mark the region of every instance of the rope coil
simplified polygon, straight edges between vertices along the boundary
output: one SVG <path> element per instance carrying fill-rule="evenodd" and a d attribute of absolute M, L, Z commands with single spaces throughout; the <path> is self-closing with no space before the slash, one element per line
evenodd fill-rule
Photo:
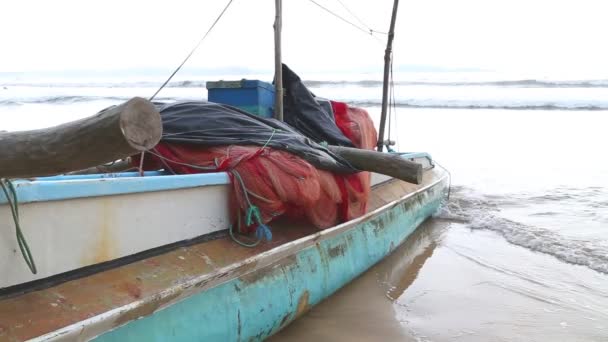
<path fill-rule="evenodd" d="M 21 229 L 19 217 L 18 199 L 15 187 L 10 180 L 0 179 L 0 185 L 5 195 L 11 211 L 14 220 L 16 237 L 21 253 L 25 262 L 33 274 L 37 273 L 35 262 L 28 244 Z"/>
<path fill-rule="evenodd" d="M 232 169 L 227 171 L 237 180 L 248 206 L 245 217 L 246 217 L 245 225 L 250 226 L 256 223 L 257 227 L 255 233 L 257 240 L 252 243 L 248 243 L 244 242 L 235 236 L 233 230 L 233 225 L 230 225 L 229 230 L 230 237 L 238 244 L 245 247 L 256 247 L 262 240 L 271 241 L 272 239 L 272 233 L 268 225 L 264 224 L 259 208 L 251 202 L 249 194 L 253 194 L 246 187 L 242 178 L 238 171 Z M 252 157 L 259 156 L 269 144 L 276 133 L 276 129 L 273 129 L 272 133 L 267 141 Z M 240 210 L 237 214 L 237 220 L 238 232 L 241 233 L 241 214 Z M 253 197 L 260 197 L 257 195 Z"/>

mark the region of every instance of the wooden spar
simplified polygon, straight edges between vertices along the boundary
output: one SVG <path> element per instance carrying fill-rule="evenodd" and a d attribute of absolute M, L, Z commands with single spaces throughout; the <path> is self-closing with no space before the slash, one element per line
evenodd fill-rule
<path fill-rule="evenodd" d="M 0 133 L 0 178 L 17 178 L 52 175 L 83 169 L 114 161 L 154 147 L 162 136 L 162 126 L 160 114 L 152 103 L 145 99 L 136 97 L 120 105 L 106 109 L 93 116 L 49 128 L 27 131 Z"/>
<path fill-rule="evenodd" d="M 399 0 L 394 0 L 394 2 L 391 20 L 388 36 L 384 59 L 384 69 L 383 88 L 382 101 L 381 118 L 380 123 L 378 140 L 377 147 L 377 151 L 382 152 L 384 143 L 384 134 L 386 121 L 388 102 L 388 95 L 389 77 L 390 67 L 392 56 L 392 44 L 394 36 L 394 31 Z"/>
<path fill-rule="evenodd" d="M 283 122 L 283 93 L 282 70 L 281 43 L 282 17 L 282 0 L 275 0 L 275 14 L 274 31 L 275 53 L 275 99 L 274 118 Z"/>
<path fill-rule="evenodd" d="M 414 184 L 421 184 L 423 173 L 422 165 L 405 159 L 398 154 L 386 153 L 382 153 L 375 151 L 330 145 L 327 149 L 347 160 L 352 166 L 360 170 L 374 172 L 390 176 Z"/>

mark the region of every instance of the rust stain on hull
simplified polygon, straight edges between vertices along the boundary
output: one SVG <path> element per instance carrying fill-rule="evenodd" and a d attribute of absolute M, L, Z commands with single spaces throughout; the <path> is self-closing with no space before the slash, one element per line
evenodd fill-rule
<path fill-rule="evenodd" d="M 295 310 L 294 312 L 286 314 L 282 319 L 279 324 L 279 330 L 281 329 L 294 320 L 300 317 L 310 310 L 312 306 L 309 303 L 309 291 L 304 291 L 300 296 Z"/>
<path fill-rule="evenodd" d="M 309 293 L 310 292 L 306 291 L 300 296 L 294 317 L 294 319 L 296 319 L 304 314 L 308 311 L 309 311 L 311 307 L 309 304 Z"/>
<path fill-rule="evenodd" d="M 135 282 L 125 282 L 123 285 L 123 289 L 132 297 L 136 299 L 137 299 L 141 298 L 142 292 L 142 285 L 140 280 L 139 280 Z"/>
<path fill-rule="evenodd" d="M 96 240 L 95 248 L 89 251 L 85 256 L 82 261 L 83 266 L 85 266 L 105 262 L 111 260 L 117 256 L 117 243 L 114 232 L 112 230 L 112 223 L 108 221 L 113 215 L 113 205 L 108 198 L 102 201 L 101 215 L 99 215 L 101 219 L 98 223 L 98 233 Z"/>

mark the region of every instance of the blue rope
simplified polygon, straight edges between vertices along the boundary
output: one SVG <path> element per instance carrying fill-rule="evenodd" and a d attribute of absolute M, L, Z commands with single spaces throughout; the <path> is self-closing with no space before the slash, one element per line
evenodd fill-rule
<path fill-rule="evenodd" d="M 272 239 L 272 233 L 269 227 L 265 224 L 261 224 L 257 227 L 256 232 L 256 237 L 260 240 L 264 239 L 267 241 L 271 241 Z"/>
<path fill-rule="evenodd" d="M 237 170 L 230 170 L 234 177 L 238 182 L 244 195 L 248 207 L 245 216 L 246 220 L 245 222 L 246 226 L 250 226 L 255 223 L 257 224 L 255 234 L 257 241 L 250 243 L 244 242 L 236 237 L 233 231 L 233 224 L 229 228 L 229 233 L 233 241 L 244 247 L 256 247 L 262 240 L 271 241 L 272 239 L 272 233 L 270 227 L 263 222 L 261 213 L 259 208 L 250 201 L 248 188 L 247 189 L 241 176 Z M 273 129 L 272 134 L 261 149 L 264 149 L 270 142 L 276 133 L 276 129 Z M 241 217 L 240 212 L 237 215 L 238 229 L 239 233 L 241 230 Z"/>

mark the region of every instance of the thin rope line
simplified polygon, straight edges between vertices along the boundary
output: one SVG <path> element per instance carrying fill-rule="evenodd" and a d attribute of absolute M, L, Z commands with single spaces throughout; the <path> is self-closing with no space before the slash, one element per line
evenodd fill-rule
<path fill-rule="evenodd" d="M 341 6 L 345 9 L 361 24 L 365 27 L 366 27 L 369 32 L 372 33 L 386 34 L 388 33 L 379 31 L 373 29 L 364 22 L 352 11 L 340 0 L 336 0 L 341 4 Z"/>
<path fill-rule="evenodd" d="M 187 163 L 176 161 L 161 155 L 157 153 L 155 148 L 151 150 L 146 151 L 146 153 L 149 153 L 157 157 L 162 160 L 163 160 L 179 165 L 191 167 L 191 168 L 196 169 L 208 171 L 213 171 L 217 169 L 216 167 L 212 166 L 205 166 Z M 151 152 L 154 150 L 156 152 Z M 172 171 L 173 173 L 173 170 L 169 170 Z"/>
<path fill-rule="evenodd" d="M 190 52 L 182 62 L 173 72 L 167 79 L 149 99 L 151 102 L 170 81 L 189 59 L 199 47 L 222 17 L 233 1 L 234 0 L 229 0 L 228 2 L 216 19 L 212 24 L 207 31 Z M 142 151 L 140 155 L 140 163 L 139 168 L 140 176 L 143 176 L 143 165 L 145 157 L 145 151 Z"/>
<path fill-rule="evenodd" d="M 144 152 L 149 153 L 157 157 L 163 161 L 167 161 L 178 165 L 187 166 L 195 169 L 207 171 L 213 171 L 217 170 L 217 166 L 205 166 L 176 161 L 159 154 L 155 147 L 150 150 Z M 276 129 L 272 129 L 272 133 L 265 143 L 260 149 L 261 151 L 268 146 L 277 131 Z M 168 170 L 170 171 L 174 173 L 173 170 Z M 140 162 L 140 169 L 141 167 L 141 160 Z"/>
<path fill-rule="evenodd" d="M 380 42 L 383 42 L 378 37 L 374 36 L 372 31 L 369 31 L 363 28 L 344 18 L 325 7 L 320 4 L 314 0 L 308 0 L 313 3 L 322 9 L 348 24 L 377 40 Z"/>
<path fill-rule="evenodd" d="M 151 102 L 156 96 L 170 81 L 174 76 L 183 66 L 194 53 L 197 49 L 202 43 L 222 17 L 233 1 L 234 0 L 229 0 L 225 7 L 204 35 L 198 42 L 194 48 L 190 52 L 182 62 L 173 72 L 169 77 L 160 87 L 149 99 Z"/>
<path fill-rule="evenodd" d="M 394 118 L 396 129 L 398 129 L 397 122 L 397 111 L 395 95 L 394 89 L 393 64 L 394 59 L 391 51 L 391 59 L 389 68 L 390 68 L 389 96 L 389 132 L 388 130 L 389 142 L 391 139 L 391 129 L 393 118 Z M 397 140 L 399 136 L 397 133 Z"/>
<path fill-rule="evenodd" d="M 392 95 L 392 88 L 393 90 L 392 78 L 389 82 L 389 100 L 388 98 L 389 103 L 388 108 L 388 141 L 387 148 L 390 149 L 391 132 L 393 107 L 392 106 L 392 100 L 393 102 Z M 391 63 L 389 67 L 389 72 L 392 76 L 391 70 L 392 72 L 392 52 L 391 54 Z"/>
<path fill-rule="evenodd" d="M 393 105 L 394 121 L 395 126 L 398 131 L 399 128 L 398 119 L 398 117 L 395 93 L 395 87 L 393 67 L 393 59 L 391 59 L 391 89 Z M 400 144 L 401 140 L 400 139 L 400 135 L 397 130 L 396 138 L 396 147 L 400 149 Z"/>

